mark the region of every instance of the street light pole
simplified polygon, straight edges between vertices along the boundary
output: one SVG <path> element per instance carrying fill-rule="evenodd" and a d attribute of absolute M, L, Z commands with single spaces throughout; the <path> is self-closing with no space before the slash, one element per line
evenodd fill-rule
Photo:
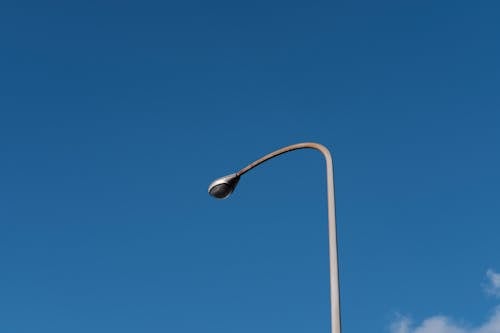
<path fill-rule="evenodd" d="M 208 193 L 216 198 L 222 199 L 228 197 L 234 190 L 241 176 L 264 162 L 282 154 L 295 150 L 308 148 L 318 150 L 324 155 L 326 162 L 327 184 L 328 217 L 329 239 L 330 278 L 331 314 L 331 333 L 341 333 L 340 303 L 339 288 L 338 260 L 335 213 L 334 183 L 333 170 L 333 161 L 329 150 L 321 144 L 310 142 L 300 143 L 284 147 L 264 156 L 248 165 L 236 173 L 219 178 L 210 184 Z"/>

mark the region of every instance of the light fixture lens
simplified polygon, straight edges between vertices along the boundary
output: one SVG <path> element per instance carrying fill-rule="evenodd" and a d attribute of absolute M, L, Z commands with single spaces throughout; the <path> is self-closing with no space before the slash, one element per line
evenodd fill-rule
<path fill-rule="evenodd" d="M 214 186 L 209 190 L 209 194 L 214 197 L 220 199 L 226 198 L 227 197 L 231 194 L 232 190 L 231 186 L 227 185 L 229 184 L 222 183 Z"/>

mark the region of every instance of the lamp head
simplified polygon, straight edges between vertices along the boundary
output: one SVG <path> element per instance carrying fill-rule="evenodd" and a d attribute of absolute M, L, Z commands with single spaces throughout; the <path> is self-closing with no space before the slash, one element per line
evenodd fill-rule
<path fill-rule="evenodd" d="M 208 189 L 209 194 L 214 197 L 218 199 L 223 199 L 228 197 L 234 190 L 240 178 L 240 176 L 235 173 L 217 179 L 211 183 Z"/>

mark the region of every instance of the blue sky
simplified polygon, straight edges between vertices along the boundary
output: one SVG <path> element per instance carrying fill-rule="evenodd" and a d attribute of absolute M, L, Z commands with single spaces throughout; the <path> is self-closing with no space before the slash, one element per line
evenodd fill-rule
<path fill-rule="evenodd" d="M 123 332 L 327 332 L 329 328 L 328 265 L 324 161 L 316 151 L 298 151 L 276 159 L 243 178 L 232 198 L 216 202 L 206 194 L 208 184 L 216 177 L 235 171 L 257 158 L 279 147 L 302 141 L 319 141 L 333 150 L 336 188 L 343 325 L 345 332 L 432 333 L 498 333 L 499 224 L 500 68 L 500 6 L 497 1 L 267 1 L 244 2 L 226 1 L 115 1 L 56 2 L 4 1 L 0 3 L 0 307 L 0 332 Z"/>

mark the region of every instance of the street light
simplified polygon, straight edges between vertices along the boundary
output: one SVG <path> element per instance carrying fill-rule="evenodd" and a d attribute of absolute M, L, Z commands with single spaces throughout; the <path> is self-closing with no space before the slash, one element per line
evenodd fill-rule
<path fill-rule="evenodd" d="M 300 143 L 284 147 L 262 157 L 237 172 L 217 179 L 211 183 L 208 189 L 209 194 L 214 197 L 220 199 L 227 198 L 234 190 L 238 183 L 241 176 L 252 169 L 266 161 L 285 153 L 295 150 L 308 148 L 320 151 L 324 156 L 326 161 L 327 181 L 328 220 L 329 234 L 330 281 L 331 311 L 331 333 L 341 333 L 340 306 L 338 266 L 337 242 L 336 233 L 335 210 L 333 172 L 333 163 L 331 155 L 328 149 L 321 144 L 310 142 L 305 143 Z"/>

